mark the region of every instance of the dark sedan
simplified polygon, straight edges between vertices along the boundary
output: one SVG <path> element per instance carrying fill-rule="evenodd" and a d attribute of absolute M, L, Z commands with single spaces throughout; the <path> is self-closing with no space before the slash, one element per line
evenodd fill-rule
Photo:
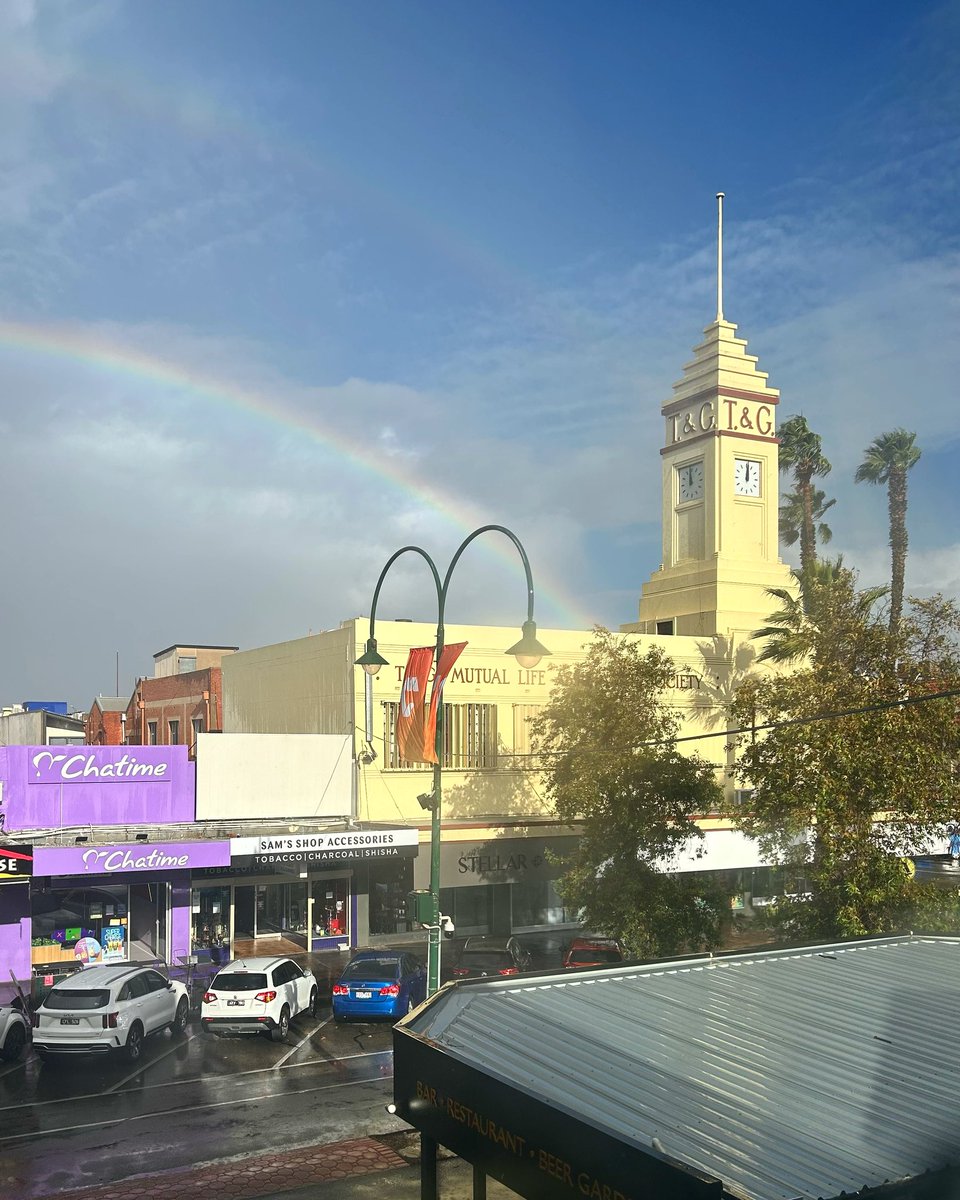
<path fill-rule="evenodd" d="M 453 976 L 457 978 L 516 975 L 531 968 L 531 957 L 515 937 L 502 938 L 482 936 L 468 938 L 459 955 L 453 970 Z"/>

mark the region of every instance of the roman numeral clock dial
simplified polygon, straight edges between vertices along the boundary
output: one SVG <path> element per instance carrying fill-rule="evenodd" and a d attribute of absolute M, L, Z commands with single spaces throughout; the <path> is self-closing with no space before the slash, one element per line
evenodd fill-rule
<path fill-rule="evenodd" d="M 737 495 L 753 497 L 759 497 L 761 490 L 761 465 L 758 461 L 745 459 L 736 459 L 734 471 L 734 490 Z"/>

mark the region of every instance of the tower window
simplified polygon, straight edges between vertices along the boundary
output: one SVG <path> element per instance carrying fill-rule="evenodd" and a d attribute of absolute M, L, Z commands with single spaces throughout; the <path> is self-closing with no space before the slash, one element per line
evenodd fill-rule
<path fill-rule="evenodd" d="M 658 621 L 656 623 L 656 635 L 673 635 L 675 631 L 673 618 L 668 620 Z"/>

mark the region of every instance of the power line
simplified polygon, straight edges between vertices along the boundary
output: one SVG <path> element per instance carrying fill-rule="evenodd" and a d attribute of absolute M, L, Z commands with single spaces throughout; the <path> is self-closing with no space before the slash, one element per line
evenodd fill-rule
<path fill-rule="evenodd" d="M 950 689 L 939 692 L 870 704 L 847 709 L 829 711 L 812 715 L 703 733 L 639 742 L 632 748 L 647 748 L 723 737 L 727 738 L 798 725 L 809 724 L 895 708 L 903 708 L 935 700 L 960 696 L 960 689 Z M 548 750 L 523 754 L 513 753 L 512 758 L 530 758 L 562 755 L 571 752 L 564 750 Z M 605 748 L 597 747 L 592 753 L 622 753 L 623 747 Z"/>

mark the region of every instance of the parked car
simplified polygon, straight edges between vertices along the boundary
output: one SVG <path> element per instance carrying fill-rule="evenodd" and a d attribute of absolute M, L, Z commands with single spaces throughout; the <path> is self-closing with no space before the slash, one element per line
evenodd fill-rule
<path fill-rule="evenodd" d="M 312 972 L 286 957 L 258 957 L 237 960 L 222 968 L 214 977 L 203 997 L 201 1008 L 201 1025 L 204 1031 L 218 1036 L 252 1034 L 266 1034 L 275 1042 L 285 1042 L 292 1019 L 303 1013 L 315 1017 L 318 1003 L 318 988 Z"/>
<path fill-rule="evenodd" d="M 467 938 L 452 970 L 455 978 L 499 975 L 510 976 L 530 969 L 531 959 L 529 954 L 515 937 L 476 936 Z"/>
<path fill-rule="evenodd" d="M 371 950 L 358 953 L 347 963 L 332 990 L 332 1004 L 335 1021 L 341 1022 L 351 1018 L 365 1020 L 376 1018 L 400 1019 L 426 998 L 427 974 L 423 963 L 411 953 L 382 950 Z"/>
<path fill-rule="evenodd" d="M 623 962 L 626 957 L 623 946 L 617 939 L 601 937 L 586 937 L 572 939 L 563 956 L 562 963 L 564 969 L 569 969 L 594 966 L 608 966 Z"/>
<path fill-rule="evenodd" d="M 60 979 L 47 994 L 33 1016 L 33 1045 L 42 1060 L 61 1054 L 122 1052 L 129 1061 L 136 1062 L 141 1056 L 144 1038 L 166 1028 L 181 1034 L 186 1028 L 189 1012 L 188 992 L 182 983 L 170 980 L 155 968 L 131 963 L 93 965 Z"/>
<path fill-rule="evenodd" d="M 19 1059 L 29 1038 L 30 1025 L 19 1005 L 19 1001 L 13 1004 L 0 1006 L 0 1059 L 11 1062 Z"/>

